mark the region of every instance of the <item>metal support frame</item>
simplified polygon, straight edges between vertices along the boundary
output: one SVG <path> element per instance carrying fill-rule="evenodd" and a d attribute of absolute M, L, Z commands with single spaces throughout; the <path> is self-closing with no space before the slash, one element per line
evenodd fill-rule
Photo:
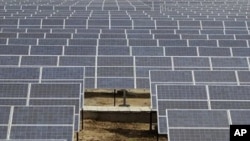
<path fill-rule="evenodd" d="M 79 132 L 76 132 L 76 141 L 79 141 Z"/>
<path fill-rule="evenodd" d="M 123 89 L 122 92 L 123 90 L 123 104 L 119 105 L 120 106 L 124 107 L 128 107 L 131 106 L 126 103 L 126 100 L 127 96 L 126 98 L 127 90 Z"/>
<path fill-rule="evenodd" d="M 84 118 L 83 114 L 84 116 L 83 112 L 83 108 L 81 111 L 81 119 L 82 125 L 81 123 L 82 126 L 81 128 L 83 131 L 84 127 Z"/>
<path fill-rule="evenodd" d="M 153 112 L 151 110 L 149 114 L 150 114 L 150 118 L 149 121 L 150 119 L 149 124 L 149 131 L 152 131 L 152 116 Z"/>
<path fill-rule="evenodd" d="M 114 89 L 114 94 L 113 92 L 114 96 L 114 106 L 116 106 L 116 89 Z"/>

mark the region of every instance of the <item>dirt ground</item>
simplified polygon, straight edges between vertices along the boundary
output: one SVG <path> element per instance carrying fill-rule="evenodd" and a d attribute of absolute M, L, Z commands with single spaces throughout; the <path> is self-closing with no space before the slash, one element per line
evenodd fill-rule
<path fill-rule="evenodd" d="M 116 122 L 102 121 L 98 121 L 90 119 L 85 119 L 84 122 L 84 130 L 80 131 L 79 134 L 79 141 L 156 141 L 157 139 L 157 135 L 155 131 L 149 131 L 149 124 L 147 123 L 126 123 Z M 110 95 L 105 97 L 101 96 L 100 98 L 100 96 L 94 97 L 96 96 L 85 97 L 84 104 L 84 105 L 89 106 L 113 106 L 114 104 L 114 98 Z M 135 96 L 131 96 L 125 100 L 130 106 L 150 106 L 150 98 L 148 97 L 138 96 L 141 98 L 139 98 Z M 122 96 L 117 96 L 116 99 L 116 106 L 117 106 L 123 103 L 123 99 Z M 159 137 L 159 141 L 167 141 L 166 137 L 162 136 L 164 137 Z"/>
<path fill-rule="evenodd" d="M 157 136 L 154 132 L 150 132 L 148 128 L 149 128 L 147 123 L 127 123 L 107 122 L 91 120 L 84 120 L 84 130 L 80 132 L 79 133 L 79 141 L 155 141 L 157 140 Z M 166 137 L 159 137 L 159 141 L 166 141 Z"/>
<path fill-rule="evenodd" d="M 114 99 L 110 97 L 88 97 L 90 98 L 85 98 L 84 105 L 89 106 L 114 106 L 114 100 Z M 131 106 L 150 106 L 150 102 L 151 103 L 149 98 L 127 98 L 125 102 Z M 115 104 L 117 106 L 123 104 L 123 99 L 119 97 L 115 100 L 116 101 Z"/>

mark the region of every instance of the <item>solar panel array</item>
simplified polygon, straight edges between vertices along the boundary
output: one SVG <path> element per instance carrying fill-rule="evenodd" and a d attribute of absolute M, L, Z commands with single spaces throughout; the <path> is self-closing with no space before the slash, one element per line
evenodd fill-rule
<path fill-rule="evenodd" d="M 158 114 L 158 125 L 160 134 L 168 134 L 169 140 L 199 140 L 198 133 L 203 137 L 210 135 L 207 139 L 220 140 L 227 139 L 228 125 L 234 123 L 229 120 L 238 117 L 233 113 L 242 112 L 247 118 L 248 98 L 247 90 L 250 80 L 249 76 L 250 64 L 250 33 L 249 0 L 212 0 L 208 1 L 202 0 L 162 0 L 158 1 L 138 0 L 74 0 L 68 1 L 52 0 L 0 0 L 0 104 L 12 110 L 8 116 L 2 118 L 15 119 L 15 109 L 21 107 L 27 110 L 32 107 L 39 107 L 45 110 L 47 105 L 68 108 L 74 106 L 75 112 L 71 115 L 75 119 L 70 123 L 59 123 L 53 119 L 49 125 L 50 129 L 46 129 L 26 123 L 21 126 L 10 123 L 1 125 L 0 133 L 4 135 L 7 140 L 21 139 L 26 140 L 72 140 L 72 128 L 79 132 L 79 112 L 83 104 L 83 93 L 85 88 L 130 88 L 150 89 L 152 110 L 156 110 Z M 201 126 L 192 121 L 193 125 L 183 122 L 193 116 L 188 113 L 200 116 L 200 122 L 208 123 Z M 28 112 L 22 111 L 19 116 L 27 114 L 35 120 L 39 119 L 34 111 Z M 217 125 L 203 115 L 224 123 L 228 120 L 228 124 Z M 34 136 L 23 136 L 17 133 L 20 131 L 33 132 Z M 56 131 L 58 136 L 49 135 L 45 134 L 50 130 Z M 183 114 L 185 119 L 180 119 L 178 114 Z M 202 115 L 196 114 L 197 109 L 201 111 Z M 39 135 L 34 132 L 38 131 L 45 131 Z M 248 122 L 244 119 L 242 125 Z M 64 127 L 59 131 L 58 126 Z M 239 94 L 235 96 L 231 91 Z M 59 134 L 66 131 L 68 134 Z M 217 126 L 211 128 L 211 124 Z M 56 113 L 55 116 L 63 113 Z"/>

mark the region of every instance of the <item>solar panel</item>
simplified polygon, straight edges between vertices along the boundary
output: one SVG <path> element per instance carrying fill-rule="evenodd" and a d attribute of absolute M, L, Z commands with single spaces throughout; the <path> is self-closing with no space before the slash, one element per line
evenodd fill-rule
<path fill-rule="evenodd" d="M 59 126 L 12 126 L 12 130 L 10 136 L 11 139 L 48 139 L 58 138 L 59 139 L 66 139 L 70 141 L 74 140 L 72 138 L 73 127 L 69 126 L 63 126 L 65 127 Z"/>
<path fill-rule="evenodd" d="M 46 67 L 48 68 L 43 68 L 42 77 L 42 79 L 65 79 L 63 80 L 68 79 L 83 79 L 84 77 L 84 68 L 80 67 L 59 67 L 61 68 L 55 67 Z"/>
<path fill-rule="evenodd" d="M 225 82 L 229 83 L 232 82 L 236 82 L 237 80 L 235 79 L 237 79 L 235 75 L 235 72 L 231 71 L 195 71 L 194 74 L 196 83 L 197 82 L 209 82 L 213 83 L 220 82 Z"/>
<path fill-rule="evenodd" d="M 100 66 L 115 66 L 113 67 L 120 66 L 133 66 L 133 57 L 101 57 L 101 56 L 96 59 L 98 59 L 97 61 L 97 65 Z"/>
<path fill-rule="evenodd" d="M 80 93 L 80 88 L 79 84 L 32 84 L 31 87 L 30 94 L 30 98 L 57 98 L 55 97 L 62 98 L 78 98 Z"/>
<path fill-rule="evenodd" d="M 230 115 L 232 122 L 233 125 L 242 125 L 240 124 L 244 125 L 248 125 L 249 123 L 250 111 L 248 110 L 230 110 Z"/>
<path fill-rule="evenodd" d="M 7 138 L 8 126 L 0 126 L 0 139 L 6 139 Z"/>
<path fill-rule="evenodd" d="M 18 46 L 13 45 L 9 46 L 4 45 L 0 45 L 0 54 L 5 55 L 24 55 L 26 54 L 27 56 L 29 48 L 28 46 L 20 45 L 22 46 L 18 45 Z"/>
<path fill-rule="evenodd" d="M 156 47 L 158 48 L 154 47 L 132 47 L 132 55 L 137 56 L 148 56 L 146 55 L 151 56 L 163 56 L 163 48 L 161 47 Z"/>
<path fill-rule="evenodd" d="M 24 84 L 0 84 L 0 97 L 2 98 L 6 97 L 4 98 L 8 98 L 9 96 L 9 98 L 14 97 L 23 98 L 27 97 L 28 89 L 28 85 Z"/>
<path fill-rule="evenodd" d="M 170 67 L 171 65 L 171 58 L 167 57 L 136 57 L 135 60 L 135 65 L 138 66 L 159 66 Z"/>
<path fill-rule="evenodd" d="M 13 106 L 9 107 L 5 106 L 0 107 L 1 112 L 0 119 L 0 123 L 7 126 L 0 126 L 1 129 L 0 134 L 1 139 L 62 139 L 73 140 L 74 115 L 75 110 L 73 106 L 63 106 L 59 107 L 51 106 L 45 106 L 41 107 L 37 106 Z M 7 132 L 8 128 L 11 128 L 10 132 Z"/>
<path fill-rule="evenodd" d="M 132 78 L 97 78 L 97 87 L 100 88 L 134 88 L 134 79 Z"/>
<path fill-rule="evenodd" d="M 188 48 L 186 47 L 168 47 L 166 48 L 165 49 L 165 55 L 168 56 L 197 56 L 197 49 L 193 47 Z M 177 41 L 176 41 L 177 43 L 179 42 Z M 168 42 L 169 43 L 172 41 Z M 181 45 L 176 45 L 179 46 Z"/>
<path fill-rule="evenodd" d="M 38 45 L 67 45 L 67 40 L 65 39 L 58 39 L 60 38 L 56 39 L 52 39 L 48 38 L 50 39 L 39 39 Z"/>
<path fill-rule="evenodd" d="M 69 56 L 65 57 L 67 56 L 62 56 L 61 58 L 60 56 L 59 65 L 60 66 L 93 66 L 95 63 L 95 57 L 75 57 L 71 56 L 67 57 Z"/>
<path fill-rule="evenodd" d="M 170 129 L 169 132 L 168 137 L 169 141 L 184 141 L 182 140 L 189 141 L 197 141 L 201 140 L 206 141 L 212 141 L 210 140 L 217 141 L 228 141 L 229 139 L 229 129 Z"/>
<path fill-rule="evenodd" d="M 94 46 L 65 46 L 64 50 L 64 54 L 67 55 L 95 55 L 96 53 L 96 47 Z"/>
<path fill-rule="evenodd" d="M 21 65 L 32 65 L 36 66 L 34 65 L 41 66 L 53 66 L 57 65 L 57 57 L 53 57 L 47 56 L 46 57 L 42 56 L 23 56 L 21 61 Z"/>
<path fill-rule="evenodd" d="M 250 99 L 249 94 L 249 90 L 250 88 L 247 86 L 209 86 L 209 91 L 211 101 L 212 100 L 218 99 L 216 100 L 248 100 Z"/>
<path fill-rule="evenodd" d="M 211 60 L 213 67 L 248 67 L 248 65 L 247 58 L 212 58 Z"/>
<path fill-rule="evenodd" d="M 30 54 L 33 55 L 62 55 L 62 46 L 31 46 L 31 49 Z"/>
<path fill-rule="evenodd" d="M 0 124 L 3 124 L 8 125 L 9 121 L 10 113 L 10 107 L 0 107 L 1 116 L 0 117 Z M 1 127 L 0 125 L 0 128 L 4 128 L 5 127 Z"/>
<path fill-rule="evenodd" d="M 182 99 L 186 100 L 191 99 L 205 99 L 205 100 L 207 99 L 207 95 L 206 88 L 203 86 L 199 86 L 177 85 L 158 85 L 156 86 L 157 90 L 157 98 L 160 99 Z"/>
<path fill-rule="evenodd" d="M 174 66 L 177 67 L 189 67 L 193 68 L 202 67 L 209 68 L 210 66 L 209 62 L 209 58 L 205 58 L 204 56 L 204 58 L 200 57 L 197 58 L 193 57 L 174 57 L 173 62 L 174 60 Z"/>
<path fill-rule="evenodd" d="M 23 124 L 28 125 L 35 124 L 39 125 L 40 124 L 52 124 L 54 125 L 59 124 L 57 125 L 64 124 L 74 124 L 74 120 L 72 115 L 74 115 L 74 108 L 72 107 L 16 107 L 15 106 L 12 120 L 12 124 L 16 125 L 17 124 Z"/>
<path fill-rule="evenodd" d="M 231 55 L 230 50 L 229 48 L 211 48 L 213 47 L 209 48 L 205 48 L 206 47 L 202 48 L 199 48 L 199 55 L 202 56 L 229 56 Z"/>
<path fill-rule="evenodd" d="M 203 127 L 228 127 L 229 125 L 229 123 L 227 113 L 226 111 L 204 110 L 167 110 L 167 118 L 168 126 L 169 128 L 180 127 Z"/>
<path fill-rule="evenodd" d="M 7 68 L 7 67 L 5 68 L 1 67 L 0 70 L 0 79 L 39 79 L 39 75 L 40 71 L 39 68 Z"/>
<path fill-rule="evenodd" d="M 245 40 L 219 40 L 219 46 L 222 47 L 247 47 L 247 41 Z"/>
<path fill-rule="evenodd" d="M 134 72 L 133 67 L 98 67 L 97 70 L 97 77 L 132 77 L 134 76 Z"/>

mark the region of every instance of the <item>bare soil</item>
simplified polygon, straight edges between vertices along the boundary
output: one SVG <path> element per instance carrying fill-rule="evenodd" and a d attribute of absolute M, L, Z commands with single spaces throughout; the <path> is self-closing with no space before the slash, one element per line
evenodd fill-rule
<path fill-rule="evenodd" d="M 85 98 L 84 105 L 89 106 L 114 106 L 114 98 L 108 97 L 88 97 L 90 98 Z M 131 106 L 150 106 L 150 102 L 151 103 L 149 98 L 127 98 L 125 102 Z M 123 104 L 123 100 L 120 96 L 119 98 L 116 98 L 115 103 L 116 107 L 117 106 L 121 104 Z"/>
<path fill-rule="evenodd" d="M 80 132 L 79 133 L 79 141 L 156 141 L 157 139 L 157 135 L 156 133 L 152 131 L 150 132 L 148 128 L 149 128 L 148 124 L 146 123 L 127 123 L 107 122 L 91 120 L 84 120 L 84 130 Z M 166 141 L 166 138 L 161 136 L 160 138 L 159 136 L 159 141 Z"/>
<path fill-rule="evenodd" d="M 156 131 L 149 131 L 149 123 L 126 123 L 116 122 L 102 121 L 98 121 L 90 119 L 85 119 L 84 122 L 84 130 L 80 131 L 79 134 L 79 141 L 155 141 L 157 140 L 157 136 Z M 89 106 L 113 106 L 114 104 L 114 99 L 111 94 L 108 96 L 89 96 L 85 97 L 84 104 L 84 105 Z M 139 96 L 140 98 L 136 96 L 131 96 L 125 100 L 130 106 L 150 106 L 150 98 L 148 97 Z M 122 96 L 117 96 L 116 99 L 116 106 L 117 106 L 123 103 L 123 100 Z M 167 141 L 166 137 L 162 136 L 160 138 L 159 136 L 159 141 Z"/>

